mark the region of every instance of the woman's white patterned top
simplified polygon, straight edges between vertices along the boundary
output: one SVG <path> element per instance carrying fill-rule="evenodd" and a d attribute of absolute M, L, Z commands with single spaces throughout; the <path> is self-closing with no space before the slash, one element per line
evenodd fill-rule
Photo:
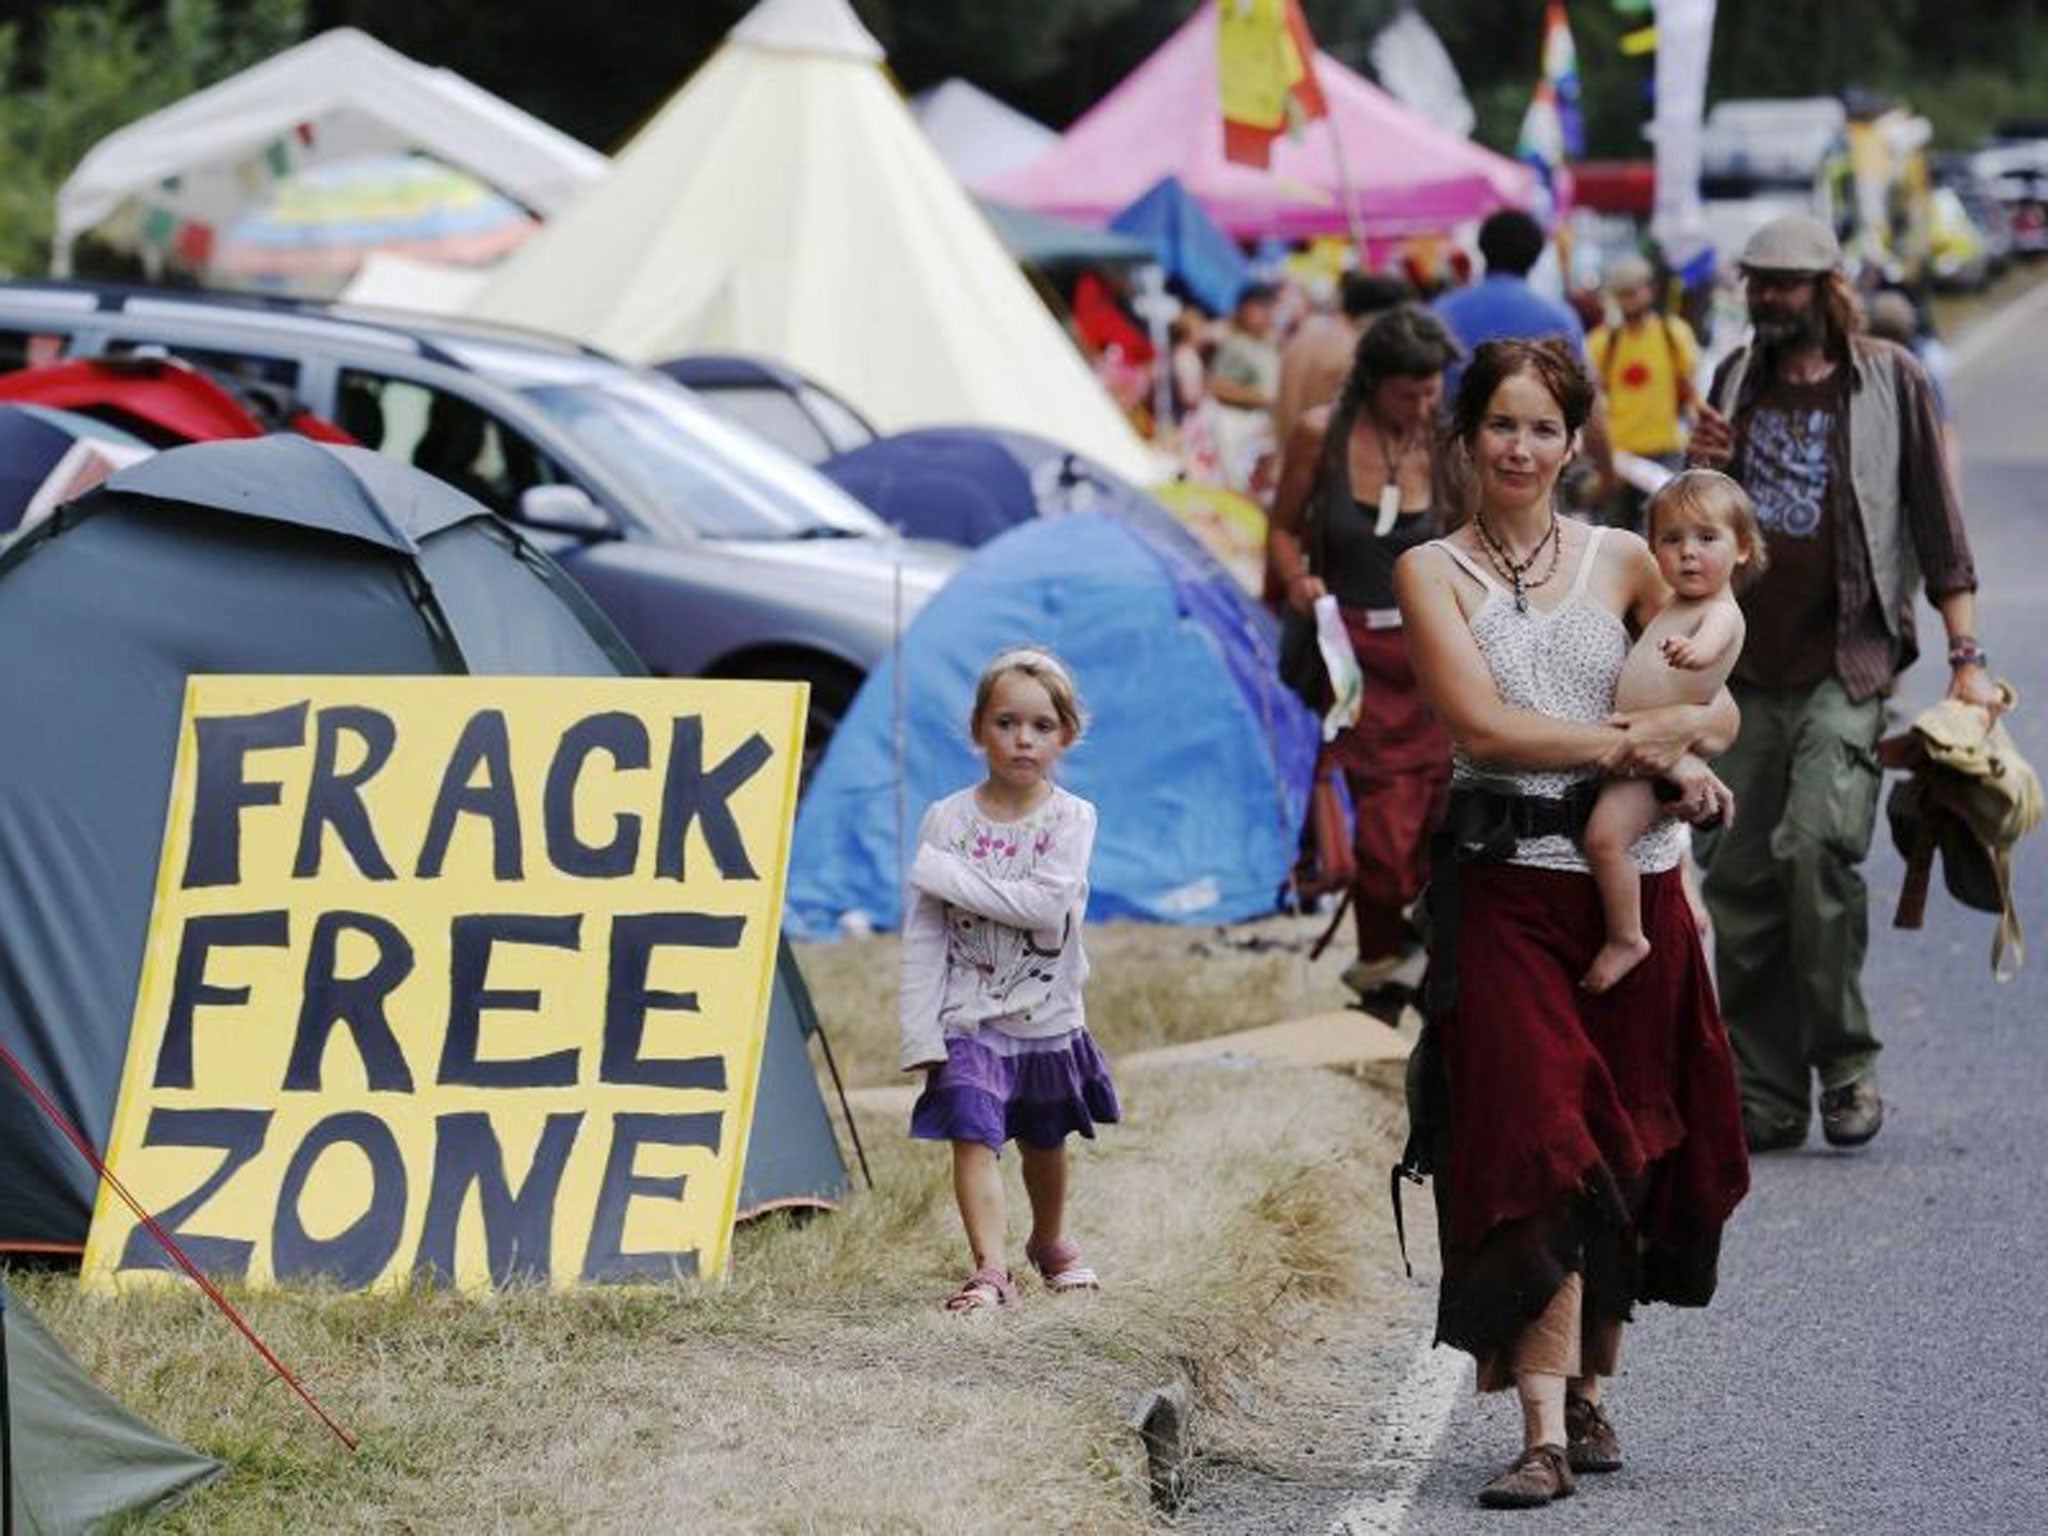
<path fill-rule="evenodd" d="M 1557 719 L 1583 723 L 1603 722 L 1612 712 L 1615 686 L 1631 642 L 1622 620 L 1586 593 L 1604 529 L 1593 529 L 1568 594 L 1553 609 L 1518 609 L 1506 590 L 1473 558 L 1446 539 L 1436 543 L 1488 593 L 1471 617 L 1470 627 L 1503 702 Z M 1560 797 L 1595 774 L 1590 768 L 1555 771 L 1520 771 L 1475 764 L 1460 746 L 1453 753 L 1453 784 L 1493 785 L 1529 797 Z M 1686 845 L 1686 825 L 1669 817 L 1660 820 L 1632 846 L 1634 860 L 1643 873 L 1658 873 L 1676 865 Z M 1512 863 L 1542 868 L 1583 871 L 1589 868 L 1581 848 L 1567 836 L 1521 839 Z"/>

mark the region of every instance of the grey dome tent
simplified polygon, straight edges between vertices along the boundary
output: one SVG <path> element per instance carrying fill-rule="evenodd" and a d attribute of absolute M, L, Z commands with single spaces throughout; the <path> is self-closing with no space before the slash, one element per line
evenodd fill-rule
<path fill-rule="evenodd" d="M 0 1286 L 0 1507 L 7 1531 L 46 1536 L 90 1531 L 123 1515 L 140 1514 L 219 1476 L 222 1464 L 166 1438 L 103 1391 L 19 1299 Z"/>
<path fill-rule="evenodd" d="M 0 902 L 0 1041 L 95 1145 L 104 1148 L 115 1106 L 152 896 L 186 676 L 196 673 L 638 675 L 645 669 L 616 631 L 561 570 L 480 505 L 442 482 L 371 451 L 282 436 L 179 447 L 129 467 L 7 548 L 0 564 Z M 832 1202 L 846 1190 L 845 1170 L 802 1044 L 809 1004 L 793 962 L 781 965 L 741 1207 Z M 0 1248 L 76 1252 L 83 1246 L 95 1190 L 93 1173 L 22 1092 L 0 1078 Z"/>

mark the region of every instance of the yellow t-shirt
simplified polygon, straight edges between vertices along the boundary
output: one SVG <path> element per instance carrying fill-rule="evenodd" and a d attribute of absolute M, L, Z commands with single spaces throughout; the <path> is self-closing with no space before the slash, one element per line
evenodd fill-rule
<path fill-rule="evenodd" d="M 1699 348 L 1693 332 L 1682 318 L 1650 316 L 1639 326 L 1616 333 L 1606 326 L 1594 331 L 1587 342 L 1594 373 L 1607 395 L 1610 434 L 1615 448 L 1646 456 L 1676 452 L 1685 446 L 1679 415 L 1679 379 L 1692 379 L 1699 362 Z"/>

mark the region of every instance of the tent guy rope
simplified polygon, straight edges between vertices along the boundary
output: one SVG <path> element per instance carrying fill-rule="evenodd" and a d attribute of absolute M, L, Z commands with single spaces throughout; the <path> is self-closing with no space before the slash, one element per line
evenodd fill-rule
<path fill-rule="evenodd" d="M 108 1167 L 85 1136 L 42 1089 L 10 1050 L 0 1045 L 0 1059 L 13 1074 L 31 1099 L 80 1153 L 99 1176 L 117 1194 L 156 1241 L 249 1342 L 274 1372 L 303 1400 L 311 1411 L 352 1453 L 359 1447 L 357 1438 L 339 1425 L 255 1332 L 237 1310 L 193 1262 L 151 1213 L 147 1212 Z"/>

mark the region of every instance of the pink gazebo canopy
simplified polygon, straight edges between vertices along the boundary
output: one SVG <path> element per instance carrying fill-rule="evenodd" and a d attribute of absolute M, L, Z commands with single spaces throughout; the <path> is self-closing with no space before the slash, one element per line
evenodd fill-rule
<path fill-rule="evenodd" d="M 1275 144 L 1269 171 L 1225 160 L 1216 58 L 1217 10 L 1206 0 L 1188 22 L 1034 162 L 977 184 L 977 191 L 999 200 L 1087 223 L 1102 224 L 1165 176 L 1174 175 L 1231 236 L 1301 238 L 1349 231 L 1332 128 L 1340 138 L 1361 224 L 1373 239 L 1443 231 L 1504 206 L 1528 206 L 1534 191 L 1532 170 L 1432 124 L 1319 50 L 1314 63 L 1332 115 Z"/>

